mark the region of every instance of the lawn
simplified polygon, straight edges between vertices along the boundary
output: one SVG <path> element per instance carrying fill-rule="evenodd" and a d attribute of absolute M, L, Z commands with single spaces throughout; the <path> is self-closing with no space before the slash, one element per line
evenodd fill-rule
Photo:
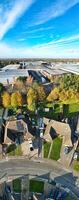
<path fill-rule="evenodd" d="M 63 112 L 63 105 L 61 104 L 55 104 L 54 107 L 54 112 L 57 113 Z"/>
<path fill-rule="evenodd" d="M 71 196 L 68 195 L 66 198 L 66 200 L 73 200 Z"/>
<path fill-rule="evenodd" d="M 44 141 L 43 149 L 44 153 L 44 158 L 47 158 L 48 156 L 51 143 L 46 141 Z"/>
<path fill-rule="evenodd" d="M 22 152 L 21 145 L 18 145 L 16 149 L 15 150 L 15 155 L 18 156 L 22 156 Z"/>
<path fill-rule="evenodd" d="M 30 192 L 32 192 L 43 193 L 44 189 L 44 182 L 42 181 L 40 181 L 32 179 L 30 181 L 30 190 L 29 188 Z"/>
<path fill-rule="evenodd" d="M 17 179 L 14 179 L 12 183 L 13 189 L 14 192 L 19 193 L 21 192 L 21 181 L 18 177 Z"/>
<path fill-rule="evenodd" d="M 65 117 L 67 117 L 74 116 L 77 112 L 78 114 L 79 108 L 79 104 L 77 102 L 76 104 L 72 104 L 64 105 L 63 108 L 63 112 Z"/>
<path fill-rule="evenodd" d="M 8 147 L 7 152 L 8 156 L 22 156 L 22 152 L 21 145 L 18 145 L 17 148 L 15 144 L 12 144 Z"/>
<path fill-rule="evenodd" d="M 74 170 L 78 172 L 79 172 L 79 161 L 75 161 L 74 164 Z"/>
<path fill-rule="evenodd" d="M 14 156 L 15 154 L 16 145 L 14 144 L 12 144 L 8 146 L 7 151 L 8 156 Z"/>
<path fill-rule="evenodd" d="M 71 113 L 78 112 L 79 110 L 79 104 L 78 103 L 76 104 L 70 104 L 69 107 L 69 112 Z"/>
<path fill-rule="evenodd" d="M 57 160 L 60 158 L 60 154 L 62 143 L 62 138 L 58 137 L 53 140 L 53 144 L 52 149 L 50 155 L 50 159 Z"/>

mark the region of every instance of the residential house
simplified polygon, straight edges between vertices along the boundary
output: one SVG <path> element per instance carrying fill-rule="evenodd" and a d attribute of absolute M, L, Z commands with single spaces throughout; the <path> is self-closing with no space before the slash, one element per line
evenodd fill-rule
<path fill-rule="evenodd" d="M 10 122 L 10 120 L 6 122 L 5 130 L 4 137 L 4 144 L 10 145 L 12 143 L 20 144 L 24 141 L 24 137 L 28 134 L 28 128 L 26 123 L 21 119 L 19 120 L 11 120 Z"/>
<path fill-rule="evenodd" d="M 46 139 L 50 141 L 53 139 L 57 136 L 62 136 L 64 141 L 65 145 L 70 146 L 72 146 L 71 135 L 71 129 L 69 125 L 70 124 L 60 122 L 58 121 L 52 120 L 47 124 L 44 136 L 44 139 Z"/>

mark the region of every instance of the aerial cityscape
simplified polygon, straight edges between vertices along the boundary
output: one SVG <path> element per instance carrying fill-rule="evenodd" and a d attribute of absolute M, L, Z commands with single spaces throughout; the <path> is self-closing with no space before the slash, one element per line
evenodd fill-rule
<path fill-rule="evenodd" d="M 41 0 L 0 0 L 0 200 L 79 200 L 79 27 L 79 0 Z"/>

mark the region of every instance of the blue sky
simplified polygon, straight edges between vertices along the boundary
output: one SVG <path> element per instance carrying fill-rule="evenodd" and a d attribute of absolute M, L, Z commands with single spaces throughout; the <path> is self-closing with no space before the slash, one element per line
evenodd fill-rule
<path fill-rule="evenodd" d="M 51 58 L 79 58 L 79 0 L 0 0 L 0 57 L 27 57 L 31 58 L 32 57 L 36 58 L 40 57 Z"/>

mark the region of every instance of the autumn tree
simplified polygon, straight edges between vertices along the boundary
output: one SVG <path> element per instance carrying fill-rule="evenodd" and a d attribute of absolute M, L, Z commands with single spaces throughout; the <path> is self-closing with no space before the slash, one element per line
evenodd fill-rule
<path fill-rule="evenodd" d="M 38 102 L 42 102 L 46 100 L 46 94 L 43 86 L 41 85 L 42 86 L 39 85 L 37 89 L 38 98 Z"/>
<path fill-rule="evenodd" d="M 63 90 L 63 89 L 67 90 L 71 89 L 77 91 L 75 92 L 79 92 L 79 76 L 74 74 L 66 74 L 60 78 L 59 79 L 60 89 Z"/>
<path fill-rule="evenodd" d="M 59 99 L 63 104 L 67 104 L 78 103 L 79 102 L 79 98 L 77 97 L 79 97 L 78 93 L 74 91 L 74 90 L 70 88 L 71 89 L 67 90 L 64 89 L 60 92 Z"/>
<path fill-rule="evenodd" d="M 12 94 L 11 97 L 11 103 L 12 107 L 17 108 L 15 107 L 22 106 L 22 94 L 21 96 L 20 92 L 16 92 Z"/>
<path fill-rule="evenodd" d="M 51 92 L 47 98 L 48 101 L 54 101 L 59 99 L 59 88 L 55 87 Z"/>
<path fill-rule="evenodd" d="M 25 82 L 23 80 L 17 79 L 15 83 L 15 86 L 17 90 L 21 93 L 26 94 L 26 89 Z"/>
<path fill-rule="evenodd" d="M 42 102 L 44 102 L 46 99 L 46 94 L 43 86 L 35 82 L 34 81 L 33 87 L 37 94 L 37 103 Z"/>
<path fill-rule="evenodd" d="M 28 91 L 27 96 L 27 101 L 28 109 L 32 111 L 35 111 L 36 107 L 37 95 L 36 91 L 32 88 L 31 87 Z"/>
<path fill-rule="evenodd" d="M 33 77 L 31 75 L 27 77 L 26 85 L 27 84 L 28 85 L 32 85 L 33 81 Z"/>
<path fill-rule="evenodd" d="M 55 87 L 51 92 L 47 98 L 48 101 L 53 101 L 58 100 L 63 104 L 67 104 L 78 103 L 79 101 L 79 76 L 72 74 L 74 75 L 70 74 L 67 74 L 63 75 L 63 76 L 59 78 L 58 85 L 58 87 Z"/>
<path fill-rule="evenodd" d="M 19 108 L 20 107 L 21 107 L 23 103 L 22 96 L 20 92 L 16 92 L 17 100 Z"/>
<path fill-rule="evenodd" d="M 11 97 L 9 93 L 5 92 L 4 92 L 2 96 L 2 103 L 5 108 L 8 108 L 11 104 Z"/>

